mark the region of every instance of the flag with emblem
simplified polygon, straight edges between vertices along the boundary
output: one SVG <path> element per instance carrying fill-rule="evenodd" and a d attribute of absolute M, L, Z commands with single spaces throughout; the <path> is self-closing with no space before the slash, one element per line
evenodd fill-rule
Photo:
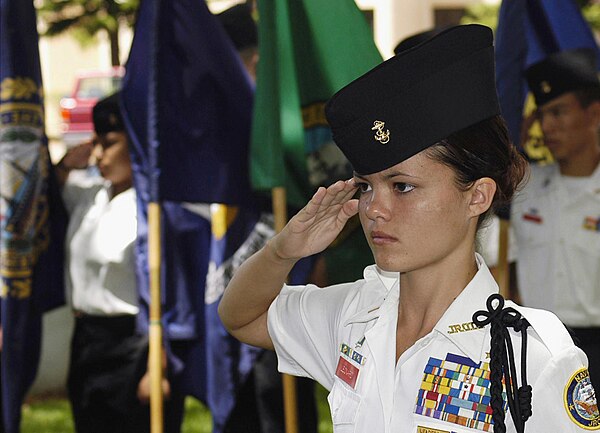
<path fill-rule="evenodd" d="M 267 191 L 275 187 L 285 187 L 289 205 L 302 207 L 318 186 L 351 176 L 351 167 L 339 149 L 334 145 L 324 114 L 324 104 L 335 92 L 382 61 L 373 39 L 372 30 L 353 0 L 277 0 L 273 2 L 258 2 L 259 14 L 259 43 L 260 61 L 258 65 L 256 99 L 252 129 L 251 158 L 251 181 L 254 189 Z"/>
<path fill-rule="evenodd" d="M 32 0 L 1 0 L 0 5 L 0 261 L 1 291 L 1 370 L 2 432 L 15 433 L 20 432 L 21 406 L 24 398 L 35 377 L 39 361 L 42 313 L 64 303 L 63 282 L 63 244 L 66 216 L 52 172 L 44 126 L 43 96 L 35 10 Z"/>
<path fill-rule="evenodd" d="M 207 397 L 213 420 L 213 433 L 223 432 L 230 415 L 235 406 L 237 394 L 245 383 L 255 361 L 264 350 L 241 343 L 227 332 L 218 316 L 217 309 L 224 290 L 234 273 L 245 260 L 261 248 L 274 234 L 272 218 L 267 214 L 263 214 L 252 208 L 243 208 L 218 204 L 211 204 L 211 215 L 212 237 L 210 252 L 210 259 L 205 292 L 207 331 L 207 346 L 206 350 L 207 364 Z"/>
<path fill-rule="evenodd" d="M 213 421 L 213 433 L 225 432 L 226 424 L 235 406 L 238 394 L 244 385 L 255 362 L 264 350 L 241 343 L 226 331 L 217 313 L 218 304 L 227 285 L 235 272 L 244 261 L 264 246 L 275 233 L 272 214 L 258 211 L 252 208 L 243 208 L 212 203 L 211 209 L 212 241 L 210 251 L 210 259 L 205 292 L 207 331 L 206 353 L 207 363 L 207 398 Z M 308 257 L 299 261 L 290 273 L 289 280 L 290 284 L 306 284 L 316 257 Z"/>
<path fill-rule="evenodd" d="M 504 0 L 501 4 L 495 42 L 497 86 L 502 113 L 507 122 L 511 139 L 517 145 L 525 146 L 524 142 L 519 144 L 522 120 L 528 89 L 524 73 L 529 66 L 543 59 L 549 54 L 564 50 L 586 47 L 595 49 L 600 57 L 600 53 L 592 31 L 583 16 L 575 0 Z"/>

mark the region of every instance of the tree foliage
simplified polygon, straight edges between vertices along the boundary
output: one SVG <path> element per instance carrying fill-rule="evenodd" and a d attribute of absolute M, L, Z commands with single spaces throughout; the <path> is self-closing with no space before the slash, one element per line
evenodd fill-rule
<path fill-rule="evenodd" d="M 132 27 L 139 4 L 139 0 L 40 0 L 37 7 L 39 16 L 46 30 L 42 32 L 42 36 L 53 36 L 61 34 L 67 31 L 72 31 L 74 36 L 83 44 L 93 41 L 97 34 L 103 31 L 107 33 L 111 46 L 111 59 L 113 65 L 119 65 L 119 54 L 118 41 L 119 27 L 122 22 Z"/>

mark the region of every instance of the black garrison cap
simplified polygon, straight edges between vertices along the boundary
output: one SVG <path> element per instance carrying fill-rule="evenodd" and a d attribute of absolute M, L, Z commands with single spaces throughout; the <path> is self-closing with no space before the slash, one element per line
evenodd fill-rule
<path fill-rule="evenodd" d="M 124 131 L 125 128 L 119 104 L 120 91 L 113 94 L 97 102 L 93 109 L 93 117 L 94 129 L 98 135 L 116 131 Z"/>
<path fill-rule="evenodd" d="M 595 50 L 587 47 L 553 53 L 543 60 L 530 66 L 526 71 L 526 75 L 529 87 L 535 98 L 536 104 L 540 106 L 568 92 L 589 88 L 598 88 L 600 84 L 597 74 L 597 59 Z"/>
<path fill-rule="evenodd" d="M 225 30 L 231 39 L 238 52 L 249 47 L 257 46 L 258 42 L 258 36 L 257 25 L 252 17 L 250 5 L 246 3 L 242 3 L 234 6 L 224 11 L 217 15 Z"/>
<path fill-rule="evenodd" d="M 449 28 L 430 39 L 387 60 L 337 92 L 328 102 L 325 109 L 327 118 L 332 130 L 334 140 L 359 174 L 371 174 L 388 168 L 405 160 L 454 133 L 500 113 L 495 84 L 493 41 L 492 31 L 487 27 L 473 24 Z"/>

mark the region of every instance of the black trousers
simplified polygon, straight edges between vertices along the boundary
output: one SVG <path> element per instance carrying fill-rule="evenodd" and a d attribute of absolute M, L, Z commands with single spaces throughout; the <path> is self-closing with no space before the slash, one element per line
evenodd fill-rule
<path fill-rule="evenodd" d="M 147 367 L 147 337 L 136 333 L 136 316 L 101 317 L 95 316 L 76 317 L 74 334 L 72 340 L 70 366 L 67 386 L 77 433 L 148 433 L 150 429 L 150 418 L 149 405 L 141 403 L 137 397 L 137 386 Z M 165 433 L 179 433 L 183 414 L 184 396 L 172 389 L 171 398 L 164 404 Z"/>
<path fill-rule="evenodd" d="M 592 384 L 596 389 L 600 389 L 600 327 L 592 327 L 590 328 L 569 328 L 573 331 L 575 338 L 574 338 L 576 345 L 580 347 L 587 355 L 589 363 L 589 371 Z"/>
<path fill-rule="evenodd" d="M 229 418 L 224 430 L 225 433 L 285 433 L 285 421 L 283 403 L 283 389 L 281 375 L 277 370 L 277 358 L 275 352 L 266 350 L 256 362 L 246 383 L 240 392 L 236 401 L 236 405 Z M 315 398 L 315 382 L 305 378 L 296 378 L 298 431 L 302 433 L 317 433 L 318 417 Z"/>

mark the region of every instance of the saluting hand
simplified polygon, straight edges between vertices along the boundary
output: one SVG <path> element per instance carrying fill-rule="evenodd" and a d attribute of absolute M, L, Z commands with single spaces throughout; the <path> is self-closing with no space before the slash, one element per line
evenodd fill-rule
<path fill-rule="evenodd" d="M 358 213 L 358 200 L 352 198 L 356 191 L 357 187 L 353 179 L 345 181 L 339 181 L 326 188 L 320 187 L 305 207 L 292 218 L 280 233 L 271 240 L 271 246 L 279 257 L 283 259 L 299 259 L 323 251 L 330 243 L 334 241 L 345 225 L 349 218 Z"/>
<path fill-rule="evenodd" d="M 94 147 L 93 141 L 87 141 L 69 149 L 61 160 L 61 164 L 68 169 L 83 169 L 87 167 L 91 155 Z"/>

